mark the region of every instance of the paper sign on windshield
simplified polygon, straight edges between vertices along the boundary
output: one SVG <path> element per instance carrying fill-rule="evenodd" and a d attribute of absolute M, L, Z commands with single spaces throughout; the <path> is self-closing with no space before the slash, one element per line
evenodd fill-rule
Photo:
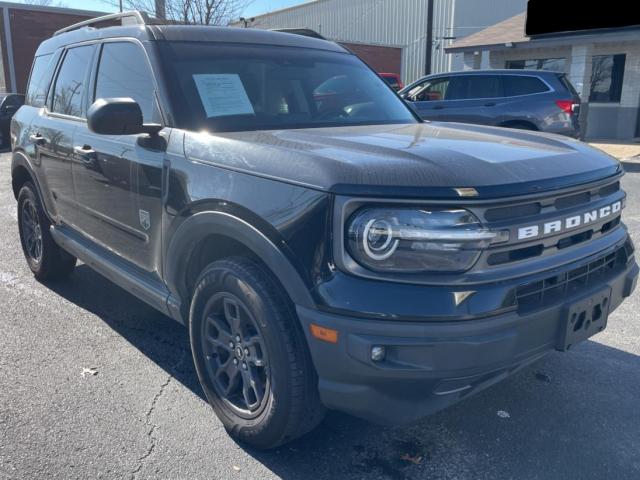
<path fill-rule="evenodd" d="M 234 115 L 254 115 L 254 110 L 238 74 L 194 74 L 193 78 L 206 113 L 207 117 L 214 117 Z"/>

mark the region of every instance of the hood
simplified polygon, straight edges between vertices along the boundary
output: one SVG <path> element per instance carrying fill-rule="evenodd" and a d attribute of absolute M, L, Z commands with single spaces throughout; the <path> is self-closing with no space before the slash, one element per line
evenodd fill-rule
<path fill-rule="evenodd" d="M 187 133 L 185 137 L 185 153 L 189 159 L 339 194 L 426 198 L 457 198 L 454 188 L 474 187 L 480 197 L 491 198 L 534 193 L 562 188 L 601 179 L 622 172 L 618 162 L 604 153 L 576 140 L 542 133 L 463 124 L 424 123 L 424 124 L 362 126 L 272 131 L 238 132 L 217 134 Z"/>

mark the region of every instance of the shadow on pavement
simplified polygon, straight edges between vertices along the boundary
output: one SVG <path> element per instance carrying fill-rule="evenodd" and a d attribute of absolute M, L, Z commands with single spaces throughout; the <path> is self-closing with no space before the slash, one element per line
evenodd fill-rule
<path fill-rule="evenodd" d="M 380 478 L 397 480 L 411 478 L 640 478 L 640 415 L 637 400 L 640 396 L 640 357 L 593 341 L 587 341 L 568 354 L 552 354 L 507 380 L 477 395 L 411 426 L 391 428 L 381 427 L 331 411 L 321 426 L 311 434 L 277 450 L 262 452 L 245 448 L 246 452 L 282 478 Z M 204 397 L 191 362 L 179 362 L 189 348 L 188 334 L 185 328 L 154 310 L 82 264 L 68 282 L 46 285 L 71 302 L 95 314 L 140 351 L 204 401 Z"/>

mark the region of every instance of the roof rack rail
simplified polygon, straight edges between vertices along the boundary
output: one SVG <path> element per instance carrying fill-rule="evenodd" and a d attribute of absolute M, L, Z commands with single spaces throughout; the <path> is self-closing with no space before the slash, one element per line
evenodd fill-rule
<path fill-rule="evenodd" d="M 101 23 L 110 23 L 105 27 L 114 26 L 112 21 L 120 20 L 121 25 L 147 25 L 157 23 L 156 19 L 153 19 L 144 12 L 140 11 L 126 11 L 102 16 L 76 23 L 61 29 L 55 32 L 54 36 L 67 32 L 79 29 L 83 27 L 88 27 L 101 28 L 97 25 Z"/>

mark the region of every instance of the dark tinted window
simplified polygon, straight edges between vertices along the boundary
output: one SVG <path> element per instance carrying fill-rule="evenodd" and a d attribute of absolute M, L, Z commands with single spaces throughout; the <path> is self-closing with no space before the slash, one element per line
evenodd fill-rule
<path fill-rule="evenodd" d="M 406 105 L 385 84 L 383 80 L 354 55 L 303 48 L 194 42 L 158 42 L 162 56 L 178 126 L 193 130 L 226 131 L 308 128 L 332 126 L 415 123 L 416 119 Z"/>
<path fill-rule="evenodd" d="M 446 99 L 450 100 L 495 98 L 503 96 L 502 89 L 502 85 L 499 76 L 493 75 L 470 75 L 468 76 L 460 76 L 452 77 L 451 85 L 449 94 Z"/>
<path fill-rule="evenodd" d="M 53 67 L 50 63 L 52 59 L 52 54 L 44 55 L 35 58 L 32 68 L 27 89 L 26 100 L 26 104 L 39 108 L 44 106 L 46 102 L 46 96 L 51 77 L 51 68 Z"/>
<path fill-rule="evenodd" d="M 566 58 L 547 58 L 545 59 L 512 60 L 506 61 L 506 68 L 511 69 L 529 69 L 553 71 L 561 72 L 565 71 L 566 65 Z"/>
<path fill-rule="evenodd" d="M 52 108 L 53 112 L 79 117 L 84 117 L 82 102 L 88 70 L 90 67 L 94 45 L 89 45 L 69 49 L 64 58 L 55 83 Z"/>
<path fill-rule="evenodd" d="M 545 92 L 549 90 L 545 83 L 538 78 L 531 76 L 521 76 L 507 75 L 502 77 L 504 88 L 505 96 L 509 97 L 512 96 L 526 95 L 531 94 Z"/>
<path fill-rule="evenodd" d="M 105 43 L 102 50 L 96 83 L 95 99 L 104 98 L 131 97 L 140 105 L 145 123 L 157 121 L 154 117 L 155 108 L 154 89 L 153 79 L 147 59 L 140 46 L 127 42 L 121 43 Z"/>
<path fill-rule="evenodd" d="M 621 97 L 626 55 L 622 54 L 617 55 L 610 55 L 594 56 L 592 62 L 591 85 L 589 100 L 591 102 L 619 102 Z"/>

